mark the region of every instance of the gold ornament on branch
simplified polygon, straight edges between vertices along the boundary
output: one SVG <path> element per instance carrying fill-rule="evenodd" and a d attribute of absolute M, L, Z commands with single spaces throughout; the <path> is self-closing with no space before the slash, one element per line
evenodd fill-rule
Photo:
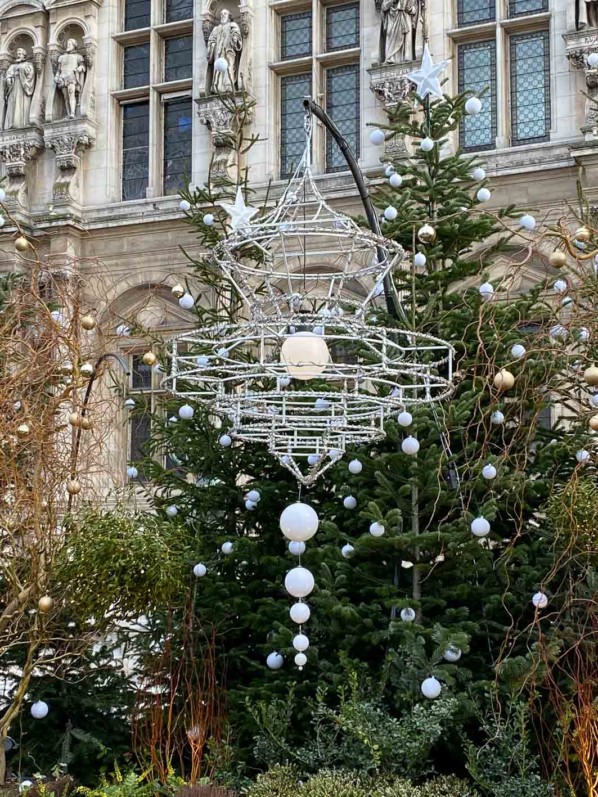
<path fill-rule="evenodd" d="M 16 430 L 16 434 L 18 438 L 23 439 L 27 438 L 30 434 L 31 430 L 28 424 L 23 423 L 18 426 Z"/>
<path fill-rule="evenodd" d="M 15 249 L 19 252 L 26 252 L 30 245 L 27 239 L 23 236 L 19 236 L 15 241 Z"/>
<path fill-rule="evenodd" d="M 510 390 L 514 386 L 515 382 L 515 378 L 513 374 L 509 371 L 505 369 L 501 369 L 494 377 L 494 385 L 497 389 L 501 391 L 505 391 Z"/>
<path fill-rule="evenodd" d="M 39 612 L 44 614 L 49 613 L 52 609 L 54 605 L 54 601 L 52 597 L 48 595 L 40 597 L 38 604 L 38 608 Z"/>
<path fill-rule="evenodd" d="M 592 430 L 594 431 L 598 431 L 598 414 L 593 416 L 592 416 L 589 421 L 589 425 Z"/>
<path fill-rule="evenodd" d="M 417 236 L 420 242 L 425 244 L 429 244 L 433 243 L 436 239 L 436 230 L 432 225 L 428 224 L 424 224 L 418 231 Z"/>
<path fill-rule="evenodd" d="M 80 422 L 81 428 L 84 430 L 89 430 L 91 427 L 91 423 L 90 419 L 86 416 L 82 416 Z"/>
<path fill-rule="evenodd" d="M 72 426 L 76 427 L 80 425 L 81 423 L 81 416 L 76 412 L 72 412 L 69 416 L 69 422 Z"/>
<path fill-rule="evenodd" d="M 94 374 L 94 368 L 92 364 L 87 362 L 82 364 L 80 368 L 80 373 L 82 377 L 89 378 Z"/>
<path fill-rule="evenodd" d="M 565 266 L 567 262 L 567 258 L 564 252 L 560 250 L 556 250 L 550 254 L 549 261 L 550 265 L 554 268 L 559 269 Z"/>
<path fill-rule="evenodd" d="M 70 495 L 76 495 L 80 493 L 82 488 L 80 482 L 75 478 L 68 480 L 66 487 L 67 491 Z"/>
<path fill-rule="evenodd" d="M 185 293 L 185 287 L 180 284 L 178 284 L 173 287 L 172 286 L 171 292 L 177 299 L 181 298 Z"/>
<path fill-rule="evenodd" d="M 575 231 L 574 238 L 576 241 L 585 243 L 589 241 L 591 237 L 591 232 L 589 228 L 585 226 L 582 226 Z"/>
<path fill-rule="evenodd" d="M 60 364 L 59 369 L 60 374 L 70 376 L 73 372 L 73 366 L 71 362 L 66 361 Z"/>
<path fill-rule="evenodd" d="M 92 314 L 87 314 L 81 317 L 81 324 L 82 328 L 88 331 L 92 330 L 96 327 L 97 323 L 96 319 Z"/>
<path fill-rule="evenodd" d="M 145 365 L 152 366 L 157 363 L 157 357 L 151 350 L 143 354 L 142 360 Z"/>
<path fill-rule="evenodd" d="M 591 386 L 598 386 L 598 367 L 594 366 L 589 366 L 584 372 L 583 377 L 586 383 Z"/>

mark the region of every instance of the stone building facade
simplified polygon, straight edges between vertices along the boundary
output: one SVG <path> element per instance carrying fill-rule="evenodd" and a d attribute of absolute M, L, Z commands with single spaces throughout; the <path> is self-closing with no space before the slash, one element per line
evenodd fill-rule
<path fill-rule="evenodd" d="M 177 193 L 183 186 L 204 184 L 210 165 L 225 172 L 230 162 L 231 115 L 213 90 L 227 91 L 232 99 L 243 89 L 256 101 L 245 131 L 260 138 L 245 158 L 254 188 L 283 185 L 302 151 L 303 96 L 309 94 L 329 112 L 356 151 L 367 180 L 379 179 L 386 154 L 370 143 L 367 123 L 385 121 L 384 107 L 400 102 L 409 86 L 405 75 L 416 66 L 426 41 L 435 59 L 448 59 L 447 92 L 486 90 L 483 112 L 459 131 L 460 143 L 467 151 L 482 153 L 494 188 L 494 201 L 532 207 L 539 217 L 576 200 L 578 179 L 592 204 L 598 191 L 598 123 L 594 104 L 583 93 L 598 97 L 598 69 L 590 55 L 598 50 L 598 2 L 589 0 L 183 0 L 0 0 L 0 161 L 7 208 L 34 242 L 49 267 L 78 271 L 87 304 L 99 315 L 99 347 L 119 350 L 135 365 L 128 389 L 152 395 L 151 402 L 160 402 L 159 375 L 139 365 L 144 342 L 115 336 L 116 326 L 127 318 L 164 333 L 184 328 L 191 320 L 170 291 L 187 271 L 182 246 L 192 254 L 198 245 L 182 218 Z M 314 169 L 325 195 L 348 212 L 359 209 L 355 187 L 338 150 L 318 124 L 314 133 Z M 126 423 L 126 412 L 110 443 L 110 460 L 120 474 L 149 431 L 142 420 Z M 0 270 L 20 267 L 13 245 L 14 229 L 8 221 L 0 233 Z M 406 143 L 393 142 L 394 154 L 401 155 Z M 218 58 L 226 60 L 226 72 L 217 71 Z"/>

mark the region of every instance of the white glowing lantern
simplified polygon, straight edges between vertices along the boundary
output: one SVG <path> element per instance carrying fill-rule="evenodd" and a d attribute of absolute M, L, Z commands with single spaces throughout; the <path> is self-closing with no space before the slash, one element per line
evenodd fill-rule
<path fill-rule="evenodd" d="M 309 648 L 309 641 L 308 637 L 304 634 L 297 634 L 293 640 L 293 647 L 299 652 L 303 652 Z"/>
<path fill-rule="evenodd" d="M 478 517 L 473 520 L 471 524 L 471 530 L 475 537 L 483 537 L 487 536 L 490 532 L 490 523 L 483 517 Z"/>
<path fill-rule="evenodd" d="M 533 595 L 532 600 L 533 605 L 538 609 L 542 609 L 546 607 L 548 603 L 548 597 L 544 593 L 539 591 Z"/>
<path fill-rule="evenodd" d="M 269 669 L 274 670 L 278 670 L 283 667 L 284 660 L 282 655 L 275 651 L 268 655 L 266 662 Z"/>
<path fill-rule="evenodd" d="M 442 688 L 440 682 L 434 677 L 429 677 L 422 682 L 421 687 L 422 694 L 429 699 L 436 699 L 440 695 Z"/>
<path fill-rule="evenodd" d="M 373 522 L 370 526 L 369 531 L 371 535 L 375 537 L 379 537 L 383 536 L 385 532 L 385 528 L 383 524 L 379 522 Z"/>
<path fill-rule="evenodd" d="M 36 719 L 41 719 L 45 718 L 48 714 L 49 710 L 49 705 L 45 702 L 40 700 L 32 704 L 31 709 L 31 715 Z"/>
<path fill-rule="evenodd" d="M 290 609 L 290 617 L 292 621 L 298 624 L 305 623 L 310 619 L 311 611 L 308 605 L 302 602 L 299 602 L 292 605 Z"/>
<path fill-rule="evenodd" d="M 299 566 L 289 571 L 285 578 L 285 588 L 290 595 L 297 598 L 302 598 L 306 597 L 313 591 L 315 584 L 313 575 L 310 571 L 303 567 Z"/>
<path fill-rule="evenodd" d="M 401 610 L 400 615 L 402 621 L 410 623 L 414 621 L 416 617 L 416 614 L 414 609 L 410 607 L 406 607 Z"/>
<path fill-rule="evenodd" d="M 281 361 L 286 367 L 288 374 L 292 377 L 304 381 L 311 380 L 323 373 L 330 361 L 330 354 L 325 341 L 322 337 L 311 332 L 304 331 L 296 333 L 287 337 L 282 345 L 280 356 Z"/>
<path fill-rule="evenodd" d="M 295 541 L 291 541 L 288 546 L 289 552 L 294 555 L 299 556 L 303 554 L 306 550 L 306 546 L 304 542 Z"/>
<path fill-rule="evenodd" d="M 283 534 L 288 540 L 299 542 L 304 542 L 310 539 L 316 534 L 319 524 L 319 519 L 315 510 L 310 505 L 299 502 L 290 505 L 284 509 L 280 517 L 280 527 Z"/>
<path fill-rule="evenodd" d="M 202 563 L 197 563 L 193 568 L 193 572 L 194 576 L 200 578 L 205 576 L 207 572 L 206 566 Z"/>

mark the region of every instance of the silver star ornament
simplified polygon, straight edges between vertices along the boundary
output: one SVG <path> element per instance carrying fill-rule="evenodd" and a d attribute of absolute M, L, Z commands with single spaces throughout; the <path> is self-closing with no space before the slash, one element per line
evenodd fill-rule
<path fill-rule="evenodd" d="M 217 203 L 226 211 L 230 218 L 230 224 L 233 231 L 247 227 L 252 218 L 258 213 L 258 209 L 246 205 L 241 187 L 239 185 L 234 204 L 229 204 L 222 202 Z"/>
<path fill-rule="evenodd" d="M 423 99 L 430 94 L 442 99 L 443 94 L 439 79 L 439 75 L 446 69 L 450 62 L 446 60 L 434 65 L 427 43 L 424 48 L 421 67 L 406 75 L 407 79 L 416 85 L 416 92 L 419 97 Z"/>

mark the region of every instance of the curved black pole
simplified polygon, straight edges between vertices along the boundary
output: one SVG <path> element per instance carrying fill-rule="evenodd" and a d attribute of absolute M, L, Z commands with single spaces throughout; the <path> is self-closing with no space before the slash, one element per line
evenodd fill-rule
<path fill-rule="evenodd" d="M 372 202 L 364 180 L 363 174 L 349 145 L 329 115 L 309 97 L 305 97 L 303 102 L 304 108 L 319 120 L 333 137 L 338 145 L 348 165 L 356 184 L 364 207 L 365 213 L 370 229 L 377 235 L 382 237 L 382 233 L 379 219 Z M 393 289 L 390 276 L 386 275 L 383 283 L 388 314 L 395 318 L 399 319 L 399 313 L 392 293 Z M 387 258 L 387 251 L 381 246 L 377 246 L 377 256 L 380 263 L 384 262 Z"/>

